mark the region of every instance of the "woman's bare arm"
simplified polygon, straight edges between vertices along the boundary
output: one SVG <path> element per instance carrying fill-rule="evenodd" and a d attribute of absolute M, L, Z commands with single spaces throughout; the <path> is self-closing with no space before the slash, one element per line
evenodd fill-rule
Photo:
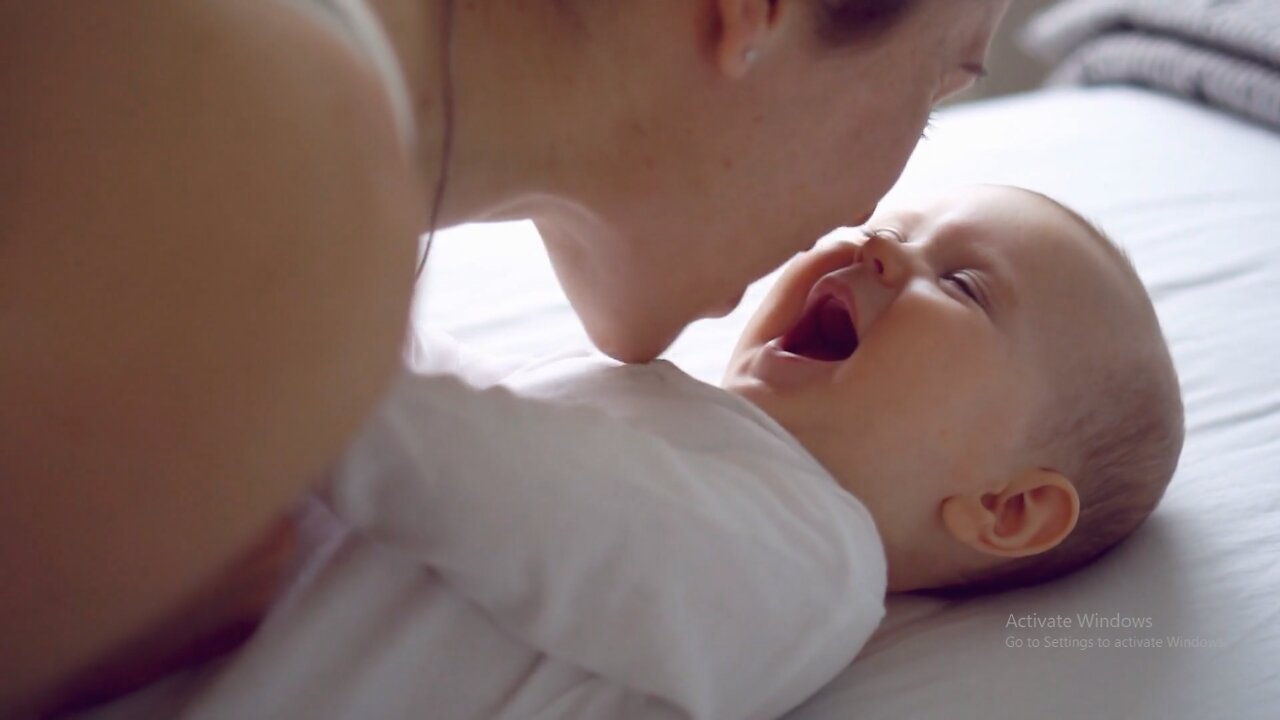
<path fill-rule="evenodd" d="M 417 193 L 374 78 L 331 39 L 278 4 L 251 0 L 156 3 L 137 0 L 103 3 L 51 0 L 0 5 L 0 358 L 0 612 L 0 709 L 10 707 L 144 631 L 250 544 L 304 489 L 362 422 L 391 377 L 406 326 L 418 219 Z"/>

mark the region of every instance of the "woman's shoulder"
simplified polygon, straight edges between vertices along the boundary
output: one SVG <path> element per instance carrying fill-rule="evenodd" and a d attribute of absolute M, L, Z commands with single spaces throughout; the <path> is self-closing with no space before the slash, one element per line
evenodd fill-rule
<path fill-rule="evenodd" d="M 24 576 L 24 587 L 0 592 L 0 665 L 13 670 L 0 693 L 2 709 L 138 635 L 197 589 L 303 491 L 328 457 L 334 456 L 375 403 L 398 360 L 411 291 L 418 216 L 409 168 L 376 77 L 325 31 L 283 4 L 267 0 L 48 2 L 6 3 L 0 11 L 0 188 L 0 336 L 22 339 L 0 364 L 0 432 L 8 500 L 31 520 L 0 523 L 0 546 L 25 548 L 0 558 L 0 576 Z M 95 597 L 92 615 L 49 598 Z"/>
<path fill-rule="evenodd" d="M 0 152 L 29 193 L 41 193 L 36 203 L 16 192 L 0 198 L 0 214 L 20 224 L 25 214 L 84 199 L 73 194 L 86 188 L 122 187 L 122 181 L 145 180 L 135 168 L 177 169 L 195 187 L 203 180 L 219 183 L 228 196 L 236 189 L 226 181 L 251 164 L 262 181 L 288 185 L 274 200 L 283 210 L 292 202 L 313 203 L 316 195 L 327 196 L 335 212 L 357 202 L 375 206 L 352 209 L 366 215 L 392 202 L 411 203 L 426 194 L 404 185 L 418 182 L 379 74 L 326 26 L 287 2 L 265 0 L 81 3 L 69 0 L 11 4 L 0 23 L 0 66 L 6 67 L 0 101 Z M 362 193 L 358 183 L 335 197 L 333 175 L 308 171 L 328 167 L 380 186 L 377 193 Z M 159 197 L 184 191 L 179 184 L 147 189 Z"/>
<path fill-rule="evenodd" d="M 20 184 L 0 195 L 0 215 L 8 220 L 7 244 L 45 243 L 51 234 L 87 230 L 98 246 L 153 244 L 152 236 L 198 226 L 201 235 L 220 234 L 222 244 L 250 248 L 265 235 L 276 250 L 311 252 L 332 234 L 375 255 L 381 239 L 396 243 L 396 262 L 404 261 L 404 237 L 416 235 L 421 215 L 422 194 L 377 73 L 327 28 L 283 1 L 265 0 L 81 3 L 71 0 L 18 4 L 0 23 L 0 66 L 23 69 L 5 74 L 0 101 L 0 156 Z"/>
<path fill-rule="evenodd" d="M 79 3 L 71 0 L 18 4 L 5 11 L 0 47 L 7 67 L 23 67 L 24 73 L 6 75 L 6 105 L 14 113 L 44 102 L 100 110 L 114 109 L 135 117 L 191 107 L 217 99 L 229 111 L 254 109 L 253 105 L 314 109 L 317 103 L 377 97 L 380 80 L 372 69 L 353 54 L 352 49 L 313 16 L 282 0 L 227 0 L 217 3 L 182 1 L 159 3 L 131 0 L 109 3 Z M 333 119 L 389 122 L 390 110 L 373 101 L 357 112 L 335 113 Z M 111 119 L 98 115 L 96 123 Z"/>

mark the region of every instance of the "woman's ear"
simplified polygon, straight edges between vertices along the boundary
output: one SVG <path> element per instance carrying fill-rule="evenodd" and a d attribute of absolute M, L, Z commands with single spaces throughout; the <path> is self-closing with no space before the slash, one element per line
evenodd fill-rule
<path fill-rule="evenodd" d="M 1024 471 L 998 492 L 988 492 L 973 496 L 952 496 L 942 502 L 941 512 L 944 525 L 956 540 L 984 554 L 1008 558 L 1036 555 L 1057 546 L 1072 532 L 1078 519 L 1080 502 L 1074 484 L 1060 473 L 1049 469 L 1035 468 Z"/>
<path fill-rule="evenodd" d="M 778 0 L 713 0 L 716 24 L 718 31 L 715 37 L 714 57 L 722 73 L 733 78 L 739 78 L 745 75 L 765 44 L 776 23 Z"/>

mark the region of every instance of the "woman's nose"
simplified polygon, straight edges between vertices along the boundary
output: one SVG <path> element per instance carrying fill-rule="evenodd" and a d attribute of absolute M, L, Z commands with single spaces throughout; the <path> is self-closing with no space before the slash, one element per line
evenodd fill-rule
<path fill-rule="evenodd" d="M 880 229 L 869 233 L 867 239 L 862 247 L 862 261 L 869 266 L 882 283 L 895 289 L 901 286 L 911 273 L 911 259 L 905 247 L 905 238 L 900 232 L 892 229 Z"/>

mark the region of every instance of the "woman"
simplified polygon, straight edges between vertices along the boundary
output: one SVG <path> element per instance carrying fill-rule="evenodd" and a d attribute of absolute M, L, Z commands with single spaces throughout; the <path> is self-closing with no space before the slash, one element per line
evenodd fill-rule
<path fill-rule="evenodd" d="M 342 449 L 386 388 L 404 338 L 418 233 L 465 221 L 534 218 L 574 308 L 599 349 L 628 363 L 653 359 L 691 321 L 731 310 L 745 287 L 834 226 L 862 223 L 898 176 L 934 105 L 973 82 L 1008 0 L 646 0 L 642 2 L 368 0 L 395 53 L 390 67 L 306 11 L 320 0 L 86 4 L 66 1 L 8 4 L 1 34 L 0 151 L 9 181 L 0 195 L 0 335 L 11 340 L 0 358 L 0 469 L 8 485 L 0 522 L 3 577 L 25 579 L 0 591 L 3 624 L 0 708 L 26 707 L 108 658 L 164 669 L 261 612 L 256 573 L 276 549 L 233 566 Z M 165 617 L 188 625 L 180 640 L 165 632 Z M 148 680 L 150 671 L 130 670 L 126 684 Z"/>

